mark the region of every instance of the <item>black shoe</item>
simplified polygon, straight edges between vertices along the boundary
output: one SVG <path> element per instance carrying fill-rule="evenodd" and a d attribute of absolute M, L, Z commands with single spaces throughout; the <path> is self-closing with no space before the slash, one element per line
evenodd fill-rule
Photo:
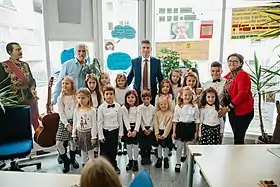
<path fill-rule="evenodd" d="M 129 160 L 129 162 L 126 167 L 127 172 L 128 171 L 132 169 L 133 164 L 133 160 Z"/>
<path fill-rule="evenodd" d="M 176 150 L 177 150 L 177 148 L 175 144 L 173 142 L 173 149 Z"/>
<path fill-rule="evenodd" d="M 172 151 L 169 151 L 168 156 L 171 157 L 172 155 Z"/>
<path fill-rule="evenodd" d="M 63 164 L 63 160 L 61 159 L 61 155 L 59 153 L 58 156 L 57 160 L 59 164 Z"/>
<path fill-rule="evenodd" d="M 180 173 L 181 164 L 176 164 L 175 169 L 175 171 L 176 173 Z"/>
<path fill-rule="evenodd" d="M 134 160 L 133 163 L 132 171 L 135 172 L 137 172 L 139 170 L 138 165 L 138 161 L 136 160 Z"/>
<path fill-rule="evenodd" d="M 157 168 L 161 168 L 162 166 L 162 158 L 158 158 L 156 163 L 155 166 Z"/>
<path fill-rule="evenodd" d="M 69 158 L 68 159 L 67 154 L 64 154 L 60 156 L 63 161 L 64 165 L 63 170 L 62 169 L 63 173 L 68 173 L 70 170 L 70 166 L 71 162 Z"/>
<path fill-rule="evenodd" d="M 181 162 L 185 162 L 186 161 L 186 157 L 184 156 L 185 157 L 181 157 Z"/>
<path fill-rule="evenodd" d="M 169 159 L 168 158 L 164 158 L 164 167 L 165 169 L 169 168 Z"/>
<path fill-rule="evenodd" d="M 115 170 L 117 174 L 120 174 L 120 170 L 117 166 L 115 169 Z"/>
<path fill-rule="evenodd" d="M 78 169 L 79 167 L 79 165 L 75 158 L 76 156 L 76 151 L 70 151 L 70 157 L 71 165 L 72 165 L 74 169 Z"/>
<path fill-rule="evenodd" d="M 98 156 L 98 151 L 94 151 L 94 158 L 97 158 Z"/>
<path fill-rule="evenodd" d="M 128 149 L 124 148 L 122 153 L 123 155 L 127 155 L 127 150 Z"/>
<path fill-rule="evenodd" d="M 120 156 L 123 154 L 122 150 L 120 149 L 118 149 L 117 155 Z"/>

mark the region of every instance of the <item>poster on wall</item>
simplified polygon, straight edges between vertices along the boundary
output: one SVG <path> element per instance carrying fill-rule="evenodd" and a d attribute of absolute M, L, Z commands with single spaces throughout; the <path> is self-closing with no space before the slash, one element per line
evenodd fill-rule
<path fill-rule="evenodd" d="M 276 21 L 272 21 L 272 19 L 276 19 L 279 20 L 280 18 L 279 13 L 280 15 L 280 7 L 262 6 L 258 6 L 260 7 L 255 7 L 233 8 L 232 10 L 232 14 L 231 35 L 231 39 L 259 39 L 264 38 L 270 36 L 266 36 L 267 34 L 278 31 L 280 28 L 280 23 Z M 265 11 L 268 11 L 272 13 L 270 14 L 266 13 Z M 278 14 L 278 16 L 273 14 L 274 13 Z"/>
<path fill-rule="evenodd" d="M 115 40 L 111 39 L 105 39 L 104 41 L 105 47 L 104 45 L 105 51 L 114 51 L 115 50 L 115 46 L 116 44 Z"/>
<path fill-rule="evenodd" d="M 194 30 L 193 22 L 175 22 L 170 24 L 170 37 L 172 40 L 183 39 L 193 39 L 194 37 L 194 33 L 193 28 Z"/>
<path fill-rule="evenodd" d="M 209 58 L 209 40 L 197 40 L 193 41 L 187 41 L 165 42 L 157 42 L 156 45 L 156 56 L 161 55 L 161 50 L 165 48 L 166 48 L 177 51 L 180 55 L 180 58 L 184 59 L 195 60 L 208 60 Z"/>
<path fill-rule="evenodd" d="M 200 32 L 200 38 L 209 38 L 209 39 L 213 37 L 213 27 L 214 21 L 212 20 L 210 21 L 201 21 Z"/>

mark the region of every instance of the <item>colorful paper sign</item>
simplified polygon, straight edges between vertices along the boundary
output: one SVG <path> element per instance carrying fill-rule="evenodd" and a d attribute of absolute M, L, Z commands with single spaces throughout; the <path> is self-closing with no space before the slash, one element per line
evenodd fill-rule
<path fill-rule="evenodd" d="M 195 41 L 190 41 L 184 42 L 186 41 L 167 42 L 157 42 L 156 45 L 156 54 L 157 56 L 162 55 L 161 52 L 162 49 L 165 48 L 177 51 L 180 55 L 180 58 L 184 59 L 195 60 L 208 60 L 209 56 L 209 40 L 197 40 Z"/>
<path fill-rule="evenodd" d="M 136 34 L 136 30 L 132 27 L 128 25 L 122 26 L 123 25 L 118 25 L 114 27 L 114 28 L 111 32 L 111 34 L 113 38 L 124 39 L 131 39 L 135 38 Z"/>
<path fill-rule="evenodd" d="M 201 21 L 200 34 L 200 38 L 212 38 L 213 36 L 213 27 L 214 21 Z"/>
<path fill-rule="evenodd" d="M 232 16 L 231 35 L 231 39 L 259 39 L 269 37 L 268 34 L 272 32 L 275 32 L 280 29 L 280 23 L 276 21 L 272 21 L 273 19 L 278 20 L 280 19 L 280 7 L 272 6 L 260 6 L 259 7 L 255 7 L 233 8 L 232 11 Z M 278 15 L 278 16 L 274 14 L 273 13 L 279 14 Z M 271 14 L 270 14 L 266 12 L 271 12 Z"/>
<path fill-rule="evenodd" d="M 109 70 L 127 70 L 131 65 L 131 57 L 126 53 L 120 52 L 116 52 L 109 55 L 108 54 L 107 62 L 107 66 Z"/>

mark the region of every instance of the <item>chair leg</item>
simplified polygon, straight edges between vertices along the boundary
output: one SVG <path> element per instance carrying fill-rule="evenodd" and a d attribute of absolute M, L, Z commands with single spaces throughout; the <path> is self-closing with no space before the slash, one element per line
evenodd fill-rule
<path fill-rule="evenodd" d="M 35 162 L 24 164 L 19 164 L 15 161 L 13 159 L 10 163 L 10 167 L 5 169 L 7 171 L 18 171 L 23 172 L 25 171 L 20 168 L 22 168 L 32 166 L 36 166 L 37 169 L 41 169 L 41 162 Z"/>

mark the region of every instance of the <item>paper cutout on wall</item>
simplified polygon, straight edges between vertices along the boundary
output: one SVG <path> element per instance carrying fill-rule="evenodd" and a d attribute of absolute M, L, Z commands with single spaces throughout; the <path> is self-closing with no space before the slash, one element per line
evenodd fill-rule
<path fill-rule="evenodd" d="M 136 34 L 136 30 L 132 27 L 128 25 L 122 26 L 123 25 L 118 25 L 114 27 L 114 28 L 111 32 L 111 34 L 113 38 L 124 39 L 131 39 L 135 38 Z"/>
<path fill-rule="evenodd" d="M 67 61 L 75 58 L 74 52 L 74 48 L 70 48 L 72 49 L 65 49 L 62 51 L 60 59 L 61 59 L 61 64 L 65 63 Z M 90 57 L 88 57 L 87 60 L 87 62 L 90 62 Z"/>
<path fill-rule="evenodd" d="M 131 58 L 128 54 L 121 52 L 115 52 L 117 53 L 113 53 L 109 55 L 108 54 L 107 62 L 107 66 L 109 70 L 127 70 L 131 65 Z"/>
<path fill-rule="evenodd" d="M 177 22 L 175 23 L 171 23 L 170 26 L 170 37 L 172 40 L 189 39 L 193 39 L 194 37 L 194 29 L 193 22 Z"/>
<path fill-rule="evenodd" d="M 209 56 L 209 40 L 196 40 L 194 41 L 190 41 L 184 42 L 186 41 L 168 42 L 157 42 L 156 45 L 156 54 L 157 56 L 162 55 L 161 50 L 164 48 L 166 48 L 177 51 L 180 55 L 180 58 L 184 59 L 193 60 L 208 60 Z"/>
<path fill-rule="evenodd" d="M 213 27 L 214 21 L 212 20 L 210 21 L 201 21 L 200 34 L 200 38 L 212 38 L 213 34 Z"/>
<path fill-rule="evenodd" d="M 115 46 L 116 42 L 114 40 L 110 39 L 104 39 L 105 46 L 105 50 L 108 51 L 114 51 L 115 50 Z"/>

